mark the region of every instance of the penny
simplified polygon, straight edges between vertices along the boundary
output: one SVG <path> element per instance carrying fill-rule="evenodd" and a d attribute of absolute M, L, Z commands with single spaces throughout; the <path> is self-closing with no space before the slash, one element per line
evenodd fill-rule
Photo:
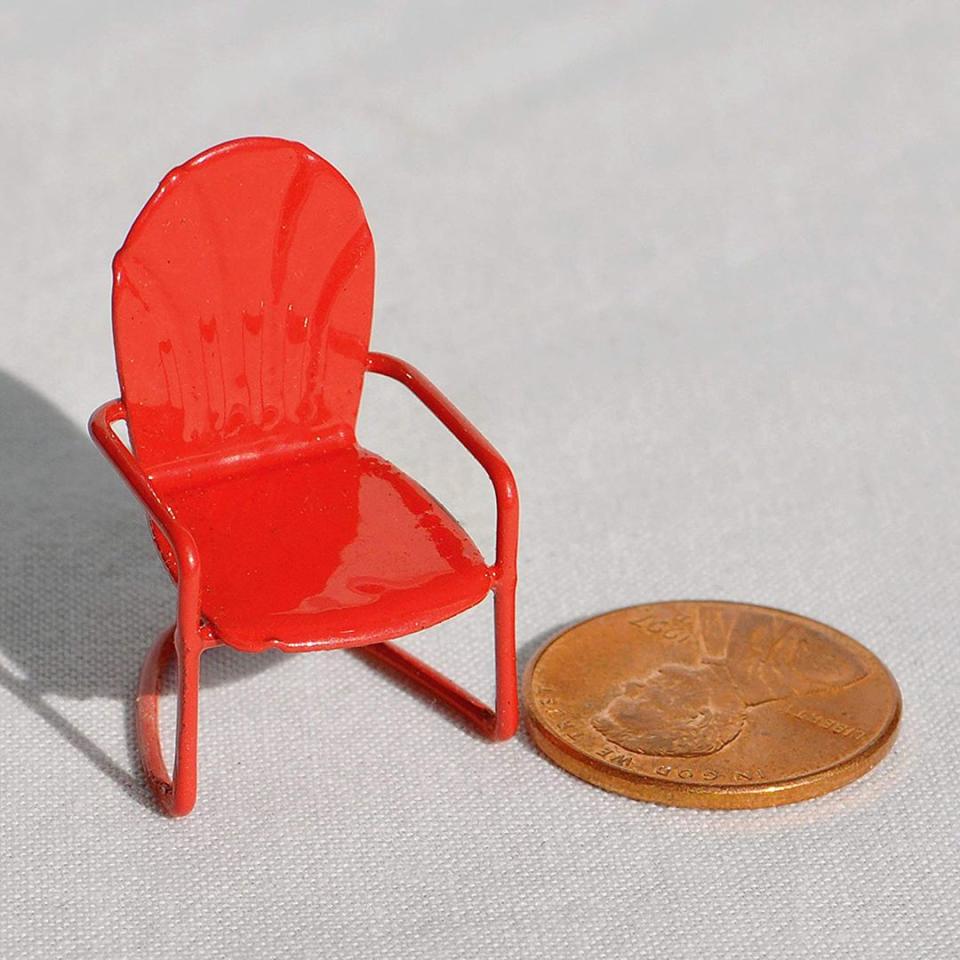
<path fill-rule="evenodd" d="M 571 627 L 548 642 L 532 659 L 523 680 L 527 723 L 533 741 L 548 758 L 580 779 L 632 798 L 679 806 L 710 808 L 753 808 L 785 804 L 821 795 L 861 777 L 884 757 L 894 742 L 901 715 L 901 697 L 896 681 L 878 658 L 858 642 L 829 626 L 780 610 L 733 602 L 680 601 L 648 604 L 610 612 Z"/>

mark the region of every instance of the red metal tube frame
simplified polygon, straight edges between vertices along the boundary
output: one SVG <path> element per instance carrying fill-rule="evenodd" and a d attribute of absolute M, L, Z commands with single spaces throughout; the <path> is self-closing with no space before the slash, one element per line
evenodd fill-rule
<path fill-rule="evenodd" d="M 162 633 L 149 652 L 142 669 L 137 700 L 137 732 L 143 766 L 149 784 L 165 811 L 173 816 L 183 816 L 194 807 L 197 789 L 197 739 L 200 675 L 200 657 L 204 650 L 217 644 L 201 634 L 200 587 L 200 560 L 193 537 L 162 502 L 134 456 L 113 429 L 113 422 L 127 418 L 122 400 L 113 400 L 99 407 L 91 417 L 89 425 L 91 436 L 113 463 L 171 545 L 176 560 L 178 589 L 178 614 L 175 626 Z M 163 757 L 158 725 L 158 700 L 164 667 L 175 650 L 178 662 L 177 677 L 178 705 L 176 755 L 173 778 L 169 774 Z"/>
<path fill-rule="evenodd" d="M 396 380 L 406 386 L 448 429 L 486 471 L 494 487 L 497 509 L 496 558 L 491 570 L 493 582 L 495 613 L 496 706 L 494 711 L 419 659 L 388 642 L 364 648 L 365 653 L 380 660 L 464 715 L 482 733 L 495 740 L 509 739 L 516 731 L 519 720 L 516 662 L 515 609 L 519 523 L 519 499 L 512 471 L 499 453 L 433 383 L 409 363 L 388 354 L 369 352 L 367 362 L 368 371 Z"/>
<path fill-rule="evenodd" d="M 201 654 L 219 642 L 203 628 L 200 604 L 200 559 L 193 537 L 164 504 L 134 456 L 112 427 L 115 422 L 127 418 L 122 400 L 112 400 L 96 410 L 90 420 L 90 434 L 123 477 L 173 548 L 177 568 L 178 614 L 175 626 L 163 631 L 150 650 L 142 667 L 137 703 L 137 732 L 142 762 L 149 785 L 168 814 L 182 817 L 194 807 L 197 790 L 197 739 Z M 453 434 L 486 471 L 494 487 L 497 506 L 496 559 L 490 570 L 494 595 L 496 690 L 495 710 L 416 657 L 387 641 L 361 648 L 365 654 L 391 668 L 461 714 L 483 734 L 495 740 L 509 739 L 516 731 L 519 720 L 515 633 L 515 604 L 519 503 L 512 471 L 497 451 L 442 393 L 414 367 L 395 357 L 373 352 L 368 355 L 367 370 L 396 380 L 406 385 Z M 172 778 L 163 757 L 159 733 L 158 701 L 164 668 L 175 652 L 177 659 L 178 706 L 176 756 Z"/>

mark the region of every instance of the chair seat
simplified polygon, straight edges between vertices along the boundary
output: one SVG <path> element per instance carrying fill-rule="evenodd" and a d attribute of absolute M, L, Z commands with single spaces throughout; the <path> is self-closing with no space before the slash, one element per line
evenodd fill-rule
<path fill-rule="evenodd" d="M 482 600 L 491 587 L 491 572 L 475 544 L 443 507 L 413 480 L 383 458 L 352 446 L 307 459 L 289 460 L 192 486 L 157 487 L 160 495 L 195 538 L 200 559 L 202 612 L 219 640 L 247 650 L 275 646 L 291 651 L 372 643 L 411 633 L 450 617 Z"/>

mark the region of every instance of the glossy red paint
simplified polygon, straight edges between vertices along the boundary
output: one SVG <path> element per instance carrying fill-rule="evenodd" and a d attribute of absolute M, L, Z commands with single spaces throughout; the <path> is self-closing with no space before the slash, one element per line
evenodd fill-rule
<path fill-rule="evenodd" d="M 365 645 L 366 652 L 452 707 L 494 740 L 513 736 L 518 719 L 514 621 L 519 500 L 511 470 L 493 447 L 425 377 L 397 358 L 369 351 L 374 271 L 373 244 L 359 200 L 342 175 L 300 143 L 255 137 L 217 146 L 169 173 L 138 217 L 114 262 L 113 324 L 122 398 L 105 404 L 91 417 L 90 433 L 146 508 L 160 553 L 179 589 L 177 623 L 160 636 L 144 662 L 138 700 L 138 735 L 146 775 L 164 809 L 173 816 L 189 813 L 194 803 L 201 652 L 222 643 L 250 653 L 273 647 L 292 652 Z M 364 374 L 382 374 L 405 384 L 475 457 L 492 480 L 497 502 L 497 560 L 489 566 L 462 528 L 430 494 L 389 462 L 359 446 L 354 433 Z M 496 710 L 490 708 L 413 656 L 385 641 L 420 630 L 474 606 L 493 590 L 495 606 Z M 164 663 L 177 655 L 178 731 L 174 776 L 168 774 L 159 743 L 157 700 Z M 126 419 L 132 446 L 128 449 L 112 426 Z"/>

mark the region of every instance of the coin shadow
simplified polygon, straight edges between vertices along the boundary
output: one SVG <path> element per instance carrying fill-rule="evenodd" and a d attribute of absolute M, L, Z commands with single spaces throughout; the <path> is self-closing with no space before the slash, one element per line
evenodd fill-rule
<path fill-rule="evenodd" d="M 904 777 L 904 770 L 895 757 L 895 746 L 893 752 L 879 765 L 851 783 L 822 795 L 787 804 L 755 809 L 706 809 L 658 806 L 661 813 L 672 818 L 672 826 L 695 825 L 695 829 L 702 829 L 704 819 L 709 819 L 718 836 L 732 835 L 757 837 L 783 835 L 813 828 L 820 829 L 828 828 L 842 820 L 846 824 L 863 818 L 874 819 L 879 805 L 889 800 Z"/>
<path fill-rule="evenodd" d="M 134 730 L 134 699 L 141 662 L 156 633 L 174 618 L 175 593 L 152 546 L 141 508 L 81 429 L 32 388 L 0 370 L 0 453 L 4 465 L 0 482 L 0 585 L 4 599 L 0 633 L 0 685 L 121 788 L 147 803 L 149 799 L 140 777 Z M 49 701 L 51 695 L 72 699 L 111 698 L 129 703 L 126 737 L 129 769 L 124 769 L 85 731 L 59 713 Z M 204 660 L 204 687 L 236 682 L 277 662 L 280 657 L 214 656 L 215 650 Z"/>

